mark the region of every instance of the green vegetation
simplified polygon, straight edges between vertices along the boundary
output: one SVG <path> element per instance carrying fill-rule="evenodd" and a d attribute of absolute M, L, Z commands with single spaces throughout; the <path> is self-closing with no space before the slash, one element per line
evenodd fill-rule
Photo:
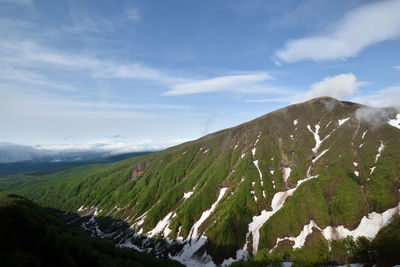
<path fill-rule="evenodd" d="M 307 171 L 318 177 L 300 185 L 291 197 L 287 198 L 282 208 L 265 223 L 260 231 L 259 251 L 268 251 L 274 247 L 278 237 L 298 235 L 305 224 L 313 220 L 321 227 L 342 225 L 353 230 L 359 223 L 362 217 L 371 212 L 382 212 L 399 204 L 400 172 L 400 153 L 399 130 L 385 123 L 378 127 L 372 127 L 365 121 L 359 121 L 354 113 L 361 105 L 344 103 L 328 98 L 320 98 L 281 109 L 239 126 L 214 133 L 194 141 L 186 143 L 158 152 L 128 159 L 116 163 L 89 165 L 38 176 L 11 176 L 9 180 L 0 181 L 0 191 L 19 194 L 43 206 L 74 212 L 81 206 L 85 208 L 98 207 L 99 216 L 109 216 L 132 224 L 147 211 L 143 226 L 144 233 L 150 230 L 170 212 L 176 213 L 170 223 L 170 238 L 182 237 L 187 238 L 193 225 L 216 200 L 222 187 L 229 188 L 215 210 L 199 228 L 208 237 L 207 250 L 217 264 L 228 257 L 235 257 L 237 249 L 243 248 L 247 231 L 253 216 L 259 215 L 262 210 L 271 210 L 271 201 L 275 193 L 293 188 L 299 181 L 307 177 Z M 326 260 L 327 255 L 322 253 L 324 246 L 310 250 L 304 248 L 289 254 L 294 259 L 309 258 L 314 260 L 300 263 L 304 265 Z M 321 140 L 327 137 L 315 155 L 311 150 L 315 145 L 314 135 L 307 129 L 308 124 L 314 130 L 317 123 L 320 127 L 319 134 Z M 286 183 L 282 177 L 283 167 L 291 167 L 291 175 Z M 289 255 L 286 250 L 267 256 L 273 259 L 280 259 Z M 381 141 L 386 145 L 377 162 L 375 158 Z M 261 181 L 253 160 L 257 160 L 263 177 Z M 339 127 L 338 120 L 350 117 L 347 122 Z M 328 151 L 314 163 L 311 162 L 324 150 Z M 254 157 L 251 152 L 260 133 Z M 184 193 L 194 191 L 190 198 L 184 199 Z M 354 162 L 358 164 L 359 175 L 355 174 Z M 363 140 L 362 133 L 369 130 Z M 371 176 L 369 170 L 376 167 Z M 332 104 L 327 108 L 326 101 Z M 299 120 L 295 126 L 293 120 Z"/>
<path fill-rule="evenodd" d="M 3 196 L 0 199 L 0 266 L 182 266 L 178 263 L 170 260 L 163 260 L 126 248 L 118 248 L 109 240 L 105 240 L 90 237 L 86 234 L 68 225 L 42 208 L 24 198 L 14 195 Z"/>

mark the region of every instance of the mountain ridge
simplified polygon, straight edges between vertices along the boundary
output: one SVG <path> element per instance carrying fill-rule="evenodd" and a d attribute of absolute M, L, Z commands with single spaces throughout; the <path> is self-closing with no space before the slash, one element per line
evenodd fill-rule
<path fill-rule="evenodd" d="M 118 244 L 149 250 L 156 255 L 166 254 L 188 265 L 231 263 L 236 260 L 246 259 L 248 254 L 261 255 L 282 244 L 304 245 L 307 237 L 319 232 L 326 239 L 334 239 L 355 229 L 361 224 L 363 219 L 393 209 L 390 214 L 398 214 L 400 179 L 400 167 L 395 164 L 400 161 L 399 129 L 400 113 L 396 108 L 372 109 L 356 103 L 342 102 L 332 98 L 323 97 L 282 108 L 240 125 L 219 131 L 162 151 L 107 166 L 72 169 L 56 175 L 43 177 L 40 181 L 29 180 L 9 190 L 29 197 L 41 204 L 50 205 L 68 211 L 88 212 L 98 217 L 108 214 L 118 219 L 122 219 L 132 225 L 132 233 Z M 147 237 L 156 237 L 166 240 L 167 244 L 150 246 Z M 379 219 L 379 229 L 391 222 L 384 216 L 385 220 Z M 373 126 L 375 110 L 380 123 Z M 299 234 L 306 237 L 297 243 Z"/>

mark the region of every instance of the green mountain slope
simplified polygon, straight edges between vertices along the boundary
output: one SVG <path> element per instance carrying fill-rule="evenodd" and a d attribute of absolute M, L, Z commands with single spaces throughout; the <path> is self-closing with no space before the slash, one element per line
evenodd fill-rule
<path fill-rule="evenodd" d="M 32 179 L 21 179 L 0 188 L 23 195 L 42 205 L 49 206 L 67 211 L 77 211 L 83 215 L 109 216 L 129 223 L 134 231 L 123 240 L 119 240 L 120 245 L 133 246 L 148 250 L 157 255 L 167 255 L 188 265 L 230 263 L 256 253 L 260 254 L 287 243 L 291 246 L 300 247 L 306 244 L 305 239 L 315 233 L 320 233 L 322 239 L 335 240 L 350 235 L 356 238 L 362 234 L 373 239 L 379 230 L 390 222 L 390 218 L 399 212 L 400 164 L 400 113 L 394 109 L 375 109 L 348 102 L 341 102 L 331 98 L 319 98 L 278 110 L 239 126 L 214 133 L 194 141 L 189 142 L 155 153 L 108 165 L 86 166 Z M 153 238 L 161 238 L 158 246 Z"/>

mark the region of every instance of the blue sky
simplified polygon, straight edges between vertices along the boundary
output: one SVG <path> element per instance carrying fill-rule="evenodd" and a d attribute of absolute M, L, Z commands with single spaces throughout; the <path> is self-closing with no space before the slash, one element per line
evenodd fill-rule
<path fill-rule="evenodd" d="M 286 105 L 325 95 L 375 106 L 391 106 L 400 104 L 400 0 L 378 1 L 337 0 L 275 1 L 250 0 L 246 1 L 182 1 L 171 0 L 165 1 L 90 1 L 0 0 L 0 105 L 1 141 L 61 149 L 89 149 L 100 144 L 108 148 L 121 151 L 163 148 L 225 128 L 242 123 Z"/>

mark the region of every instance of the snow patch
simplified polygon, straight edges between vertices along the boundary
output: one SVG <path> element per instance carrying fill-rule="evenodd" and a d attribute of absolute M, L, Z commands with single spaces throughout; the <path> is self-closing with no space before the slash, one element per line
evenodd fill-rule
<path fill-rule="evenodd" d="M 254 160 L 256 161 L 253 161 L 253 163 L 256 167 L 259 173 L 260 180 L 261 184 L 261 186 L 263 186 L 263 182 L 262 177 L 263 177 L 258 164 L 258 160 Z"/>
<path fill-rule="evenodd" d="M 314 148 L 312 148 L 312 152 L 315 154 L 317 153 L 319 148 L 324 141 L 328 138 L 329 138 L 331 134 L 328 134 L 325 138 L 321 140 L 319 134 L 318 134 L 320 127 L 318 124 L 316 125 L 315 126 L 315 131 L 312 130 L 310 125 L 307 125 L 307 129 L 314 135 L 314 138 L 316 143 Z"/>
<path fill-rule="evenodd" d="M 237 143 L 234 147 L 234 151 L 238 146 Z"/>
<path fill-rule="evenodd" d="M 194 239 L 199 237 L 199 235 L 198 230 L 201 225 L 211 214 L 215 209 L 217 205 L 220 201 L 224 195 L 228 188 L 222 188 L 216 201 L 212 204 L 211 208 L 203 212 L 200 218 L 192 227 L 188 236 L 188 240 L 190 238 Z"/>
<path fill-rule="evenodd" d="M 329 127 L 329 126 L 332 122 L 331 120 L 325 127 L 325 129 Z"/>
<path fill-rule="evenodd" d="M 294 139 L 293 135 L 290 135 L 291 140 L 295 140 Z"/>
<path fill-rule="evenodd" d="M 294 241 L 294 248 L 298 248 L 304 246 L 307 237 L 313 232 L 313 228 L 317 229 L 321 232 L 325 239 L 330 240 L 336 240 L 351 236 L 355 239 L 361 236 L 364 236 L 371 239 L 375 238 L 375 237 L 381 229 L 389 224 L 391 219 L 395 214 L 400 215 L 400 202 L 395 208 L 389 209 L 381 214 L 374 212 L 370 213 L 362 218 L 357 228 L 351 231 L 344 227 L 343 225 L 336 227 L 329 226 L 323 229 L 322 229 L 316 224 L 314 220 L 310 220 L 310 223 L 304 226 L 303 229 L 298 236 L 294 237 L 290 237 L 278 238 L 275 247 L 277 246 L 279 242 L 285 240 Z"/>
<path fill-rule="evenodd" d="M 400 129 L 400 114 L 397 114 L 395 119 L 390 120 L 389 119 L 388 124 L 396 128 Z"/>
<path fill-rule="evenodd" d="M 147 235 L 149 237 L 153 237 L 161 233 L 163 233 L 165 238 L 166 237 L 167 237 L 172 230 L 168 227 L 171 219 L 173 215 L 173 212 L 169 212 L 162 220 L 158 222 L 154 229 L 148 232 Z"/>
<path fill-rule="evenodd" d="M 193 191 L 189 191 L 191 192 L 184 193 L 183 199 L 188 199 L 193 193 Z"/>
<path fill-rule="evenodd" d="M 297 125 L 298 121 L 298 119 L 295 119 L 293 122 L 294 125 Z"/>
<path fill-rule="evenodd" d="M 290 176 L 291 172 L 291 168 L 289 167 L 283 167 L 283 179 L 286 184 L 287 182 L 287 181 Z"/>
<path fill-rule="evenodd" d="M 354 173 L 358 178 L 359 176 L 359 172 L 358 171 L 354 171 Z"/>
<path fill-rule="evenodd" d="M 360 223 L 357 228 L 351 231 L 345 228 L 343 225 L 336 227 L 329 226 L 322 230 L 322 235 L 328 240 L 345 238 L 343 237 L 350 236 L 356 239 L 361 236 L 373 239 L 381 229 L 389 224 L 391 218 L 395 215 L 400 215 L 400 203 L 395 208 L 389 209 L 381 214 L 374 212 L 370 213 L 362 218 Z"/>
<path fill-rule="evenodd" d="M 358 163 L 357 162 L 353 162 L 354 167 L 357 167 L 358 165 Z"/>
<path fill-rule="evenodd" d="M 315 164 L 315 162 L 325 154 L 329 149 L 330 148 L 326 149 L 320 153 L 317 157 L 312 160 L 312 163 Z"/>
<path fill-rule="evenodd" d="M 81 207 L 76 210 L 79 212 L 80 212 L 84 210 L 84 206 L 82 205 Z"/>
<path fill-rule="evenodd" d="M 364 131 L 362 135 L 362 139 L 364 139 L 366 134 L 368 131 L 367 129 L 366 131 Z"/>
<path fill-rule="evenodd" d="M 228 188 L 222 188 L 216 201 L 212 205 L 210 209 L 203 212 L 200 218 L 192 227 L 185 244 L 180 254 L 175 256 L 170 255 L 169 253 L 168 257 L 174 260 L 176 260 L 187 266 L 215 266 L 214 262 L 213 262 L 211 257 L 204 252 L 201 259 L 196 259 L 192 257 L 199 249 L 205 245 L 207 241 L 207 237 L 203 235 L 199 236 L 198 229 L 201 225 L 210 215 L 215 209 L 217 205 L 223 197 Z"/>
<path fill-rule="evenodd" d="M 274 170 L 272 168 L 270 171 L 271 175 L 275 174 L 274 173 Z"/>
<path fill-rule="evenodd" d="M 350 119 L 350 117 L 340 120 L 338 120 L 339 126 L 340 126 Z"/>
<path fill-rule="evenodd" d="M 314 220 L 311 220 L 309 224 L 305 225 L 300 233 L 297 237 L 290 237 L 278 238 L 275 246 L 276 248 L 280 241 L 288 240 L 294 242 L 293 248 L 298 248 L 304 246 L 306 239 L 313 231 L 312 227 L 319 229 L 319 228 L 315 222 Z"/>
<path fill-rule="evenodd" d="M 377 166 L 374 166 L 370 168 L 370 175 L 373 173 L 376 167 Z M 368 179 L 369 181 L 369 178 Z"/>
<path fill-rule="evenodd" d="M 96 206 L 94 213 L 94 216 L 96 216 L 103 211 L 100 209 L 100 212 Z"/>
<path fill-rule="evenodd" d="M 364 144 L 365 143 L 363 143 L 359 145 L 359 148 L 362 148 Z"/>
<path fill-rule="evenodd" d="M 245 157 L 245 153 L 244 152 L 241 156 L 241 160 L 242 159 Z"/>
<path fill-rule="evenodd" d="M 139 226 L 143 225 L 144 222 L 146 218 L 146 215 L 148 211 L 147 211 L 141 215 L 136 221 L 136 223 L 134 223 L 135 226 Z"/>
<path fill-rule="evenodd" d="M 204 154 L 208 152 L 209 150 L 210 149 L 206 149 L 203 153 Z"/>
<path fill-rule="evenodd" d="M 256 150 L 256 148 L 253 148 L 252 151 L 252 155 L 255 156 Z"/>
<path fill-rule="evenodd" d="M 381 143 L 378 149 L 378 154 L 376 155 L 375 162 L 377 162 L 379 158 L 380 157 L 383 150 L 385 146 L 384 145 L 383 141 L 381 141 Z"/>
<path fill-rule="evenodd" d="M 255 256 L 258 249 L 260 234 L 259 230 L 269 218 L 282 208 L 288 196 L 292 196 L 296 189 L 304 182 L 317 177 L 318 176 L 311 176 L 297 182 L 296 187 L 288 190 L 276 193 L 273 197 L 271 204 L 272 211 L 262 210 L 260 215 L 256 216 L 253 216 L 252 221 L 248 226 L 248 232 L 246 235 L 246 242 L 243 248 L 246 252 L 250 234 L 252 235 L 253 244 L 252 245 L 252 251 Z"/>

